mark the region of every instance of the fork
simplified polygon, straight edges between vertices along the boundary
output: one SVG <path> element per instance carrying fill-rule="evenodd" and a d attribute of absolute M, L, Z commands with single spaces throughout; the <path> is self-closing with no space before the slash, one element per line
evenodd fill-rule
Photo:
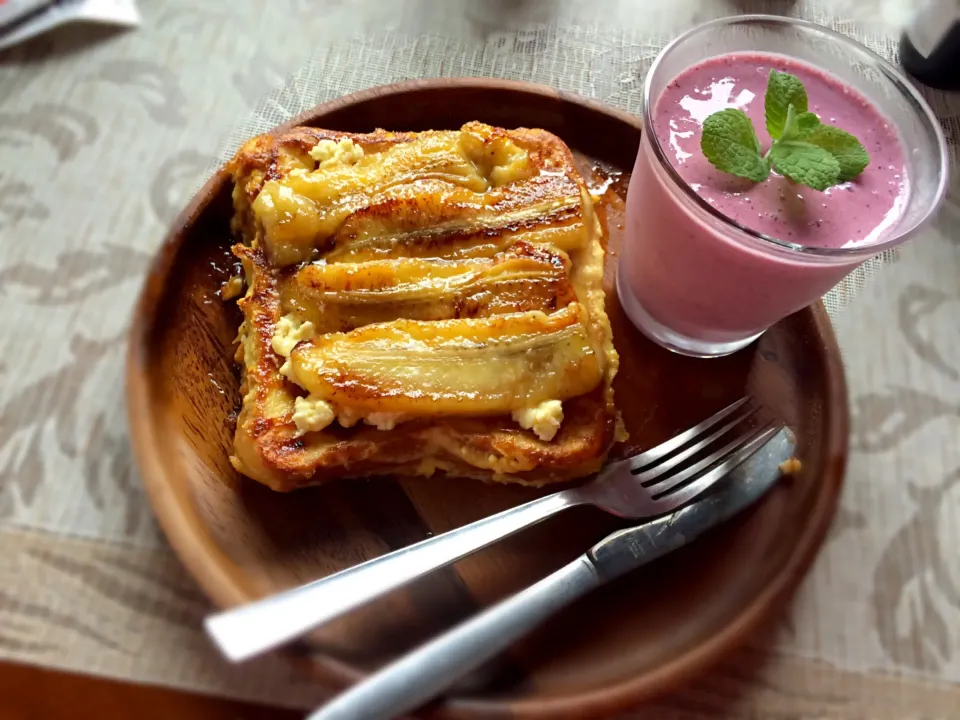
<path fill-rule="evenodd" d="M 748 423 L 758 410 L 744 397 L 700 423 L 653 448 L 605 467 L 594 480 L 581 486 L 565 489 L 371 560 L 332 575 L 237 608 L 211 615 L 205 621 L 206 630 L 226 657 L 236 663 L 275 648 L 375 598 L 562 511 L 580 505 L 592 505 L 621 518 L 642 519 L 669 513 L 703 493 L 769 440 L 777 431 L 780 425 Z"/>

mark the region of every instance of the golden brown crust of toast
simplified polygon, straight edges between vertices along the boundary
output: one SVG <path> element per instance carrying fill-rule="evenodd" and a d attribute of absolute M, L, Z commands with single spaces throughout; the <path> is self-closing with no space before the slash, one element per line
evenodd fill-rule
<path fill-rule="evenodd" d="M 280 373 L 285 361 L 270 345 L 280 317 L 290 310 L 287 288 L 303 265 L 277 263 L 252 205 L 268 181 L 284 181 L 292 171 L 312 172 L 316 164 L 309 154 L 319 141 L 349 139 L 370 156 L 423 137 L 422 133 L 390 133 L 349 134 L 312 128 L 294 128 L 278 135 L 264 135 L 248 141 L 226 167 L 236 182 L 234 229 L 245 241 L 234 248 L 243 263 L 249 289 L 238 302 L 244 314 L 238 358 L 242 365 L 244 402 L 238 417 L 233 462 L 240 471 L 280 492 L 341 478 L 388 474 L 423 475 L 437 471 L 456 476 L 537 485 L 574 479 L 600 468 L 614 439 L 616 419 L 611 386 L 617 363 L 604 310 L 597 261 L 602 271 L 602 242 L 587 191 L 568 148 L 556 137 L 542 130 L 507 130 L 472 124 L 485 140 L 504 137 L 523 150 L 535 174 L 495 187 L 496 196 L 488 209 L 475 210 L 459 187 L 441 188 L 446 195 L 431 195 L 440 185 L 427 178 L 412 191 L 392 188 L 348 215 L 329 237 L 317 243 L 319 257 L 363 261 L 384 257 L 455 258 L 479 262 L 484 258 L 503 259 L 505 251 L 535 258 L 553 257 L 555 266 L 570 268 L 570 282 L 556 289 L 564 304 L 575 297 L 589 313 L 591 338 L 605 362 L 603 380 L 593 391 L 563 401 L 564 420 L 557 435 L 547 442 L 519 426 L 509 415 L 418 417 L 384 430 L 361 422 L 346 428 L 335 422 L 319 432 L 298 433 L 292 418 L 295 398 L 307 395 L 305 390 Z M 470 318 L 487 311 L 469 299 L 453 298 L 449 317 Z M 402 233 L 406 244 L 399 254 L 379 246 L 381 233 Z M 553 237 L 575 244 L 561 251 L 547 242 Z M 470 225 L 483 212 L 483 226 Z M 508 304 L 494 312 L 516 310 Z M 578 245 L 581 228 L 586 239 Z M 523 215 L 532 206 L 534 215 Z"/>

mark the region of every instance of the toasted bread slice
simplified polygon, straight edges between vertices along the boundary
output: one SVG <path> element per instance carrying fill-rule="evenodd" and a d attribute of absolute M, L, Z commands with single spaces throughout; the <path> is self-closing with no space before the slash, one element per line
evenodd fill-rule
<path fill-rule="evenodd" d="M 507 130 L 470 122 L 457 131 L 351 134 L 303 127 L 250 139 L 227 166 L 235 182 L 233 228 L 243 241 L 233 249 L 243 264 L 247 292 L 238 302 L 245 316 L 239 334 L 244 398 L 237 425 L 233 463 L 240 472 L 283 492 L 337 478 L 387 474 L 428 475 L 438 471 L 457 476 L 536 485 L 572 479 L 599 469 L 615 437 L 616 418 L 611 384 L 618 367 L 601 286 L 605 245 L 589 194 L 566 145 L 544 130 Z"/>

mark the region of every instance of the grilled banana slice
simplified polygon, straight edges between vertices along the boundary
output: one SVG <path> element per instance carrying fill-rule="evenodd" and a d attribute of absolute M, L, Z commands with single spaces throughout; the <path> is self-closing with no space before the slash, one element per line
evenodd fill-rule
<path fill-rule="evenodd" d="M 553 399 L 562 400 L 589 392 L 604 379 L 601 358 L 591 345 L 583 306 L 575 302 L 551 315 L 537 311 L 474 319 L 427 322 L 400 320 L 384 325 L 372 325 L 344 334 L 329 334 L 298 345 L 291 355 L 292 377 L 315 398 L 360 411 L 417 415 L 485 415 L 506 413 Z"/>
<path fill-rule="evenodd" d="M 523 194 L 494 190 L 480 194 L 437 181 L 425 181 L 394 187 L 373 200 L 370 205 L 351 214 L 329 242 L 328 261 L 352 262 L 404 256 L 449 258 L 464 257 L 489 257 L 517 241 L 549 245 L 568 252 L 584 247 L 589 240 L 589 230 L 583 218 L 583 198 L 577 185 L 563 174 L 533 177 L 525 183 Z"/>
<path fill-rule="evenodd" d="M 317 333 L 347 331 L 367 325 L 402 318 L 421 321 L 477 317 L 536 310 L 551 312 L 577 300 L 568 275 L 569 259 L 563 254 L 520 244 L 508 253 L 494 258 L 451 261 L 410 258 L 371 261 L 362 263 L 312 264 L 306 266 L 282 286 L 281 295 L 284 310 L 312 323 Z"/>
<path fill-rule="evenodd" d="M 306 167 L 293 168 L 283 179 L 266 179 L 251 206 L 269 261 L 278 268 L 300 263 L 332 251 L 328 259 L 352 262 L 405 255 L 428 256 L 433 252 L 453 252 L 478 245 L 489 245 L 489 238 L 550 242 L 565 250 L 584 246 L 589 238 L 582 216 L 584 200 L 581 186 L 563 170 L 541 172 L 526 149 L 502 132 L 474 122 L 457 131 L 425 132 L 406 142 L 368 153 L 350 140 L 348 149 L 329 141 L 322 154 L 311 151 L 319 165 L 311 171 Z M 506 187 L 522 183 L 523 192 L 505 192 Z M 501 241 L 492 251 L 505 247 Z"/>

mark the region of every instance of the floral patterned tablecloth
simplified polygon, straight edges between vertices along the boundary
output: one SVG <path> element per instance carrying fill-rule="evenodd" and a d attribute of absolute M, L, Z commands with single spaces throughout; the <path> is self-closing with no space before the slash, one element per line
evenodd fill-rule
<path fill-rule="evenodd" d="M 122 366 L 129 315 L 144 269 L 167 227 L 193 189 L 240 140 L 322 100 L 363 87 L 409 77 L 488 75 L 542 81 L 639 112 L 641 76 L 658 50 L 678 30 L 705 19 L 748 9 L 795 14 L 829 24 L 893 59 L 904 4 L 897 2 L 574 1 L 481 3 L 401 0 L 392 3 L 291 0 L 208 3 L 143 0 L 143 28 L 132 32 L 70 27 L 0 54 L 0 493 L 0 658 L 287 705 L 309 706 L 327 691 L 294 676 L 284 663 L 271 657 L 237 669 L 219 660 L 199 629 L 208 605 L 175 559 L 153 521 L 129 451 L 123 406 Z M 934 227 L 865 282 L 849 283 L 830 297 L 830 308 L 847 366 L 853 413 L 852 455 L 841 511 L 814 569 L 779 625 L 683 694 L 629 717 L 856 718 L 960 718 L 960 270 L 960 210 L 950 205 Z M 956 154 L 960 141 L 960 99 L 929 92 Z"/>

